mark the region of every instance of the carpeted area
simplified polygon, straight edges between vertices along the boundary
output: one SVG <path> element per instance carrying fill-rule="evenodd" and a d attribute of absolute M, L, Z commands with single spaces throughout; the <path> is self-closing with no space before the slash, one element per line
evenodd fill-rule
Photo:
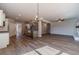
<path fill-rule="evenodd" d="M 40 55 L 34 51 L 31 51 L 25 54 L 23 55 Z"/>
<path fill-rule="evenodd" d="M 49 46 L 45 46 L 37 49 L 35 49 L 35 51 L 33 50 L 33 51 L 31 51 L 24 54 L 24 55 L 39 55 L 37 52 L 39 52 L 41 55 L 69 55 L 68 53 L 62 52 L 60 50 L 58 50 Z M 36 51 L 38 51 L 36 52 Z"/>

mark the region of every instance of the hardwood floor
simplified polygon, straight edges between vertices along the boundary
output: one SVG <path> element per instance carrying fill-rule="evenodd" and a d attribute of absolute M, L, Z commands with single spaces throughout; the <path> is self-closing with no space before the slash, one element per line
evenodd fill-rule
<path fill-rule="evenodd" d="M 49 46 L 59 50 L 62 52 L 63 52 L 73 55 L 78 55 L 79 53 L 79 42 L 74 41 L 72 37 L 65 36 L 59 35 L 45 35 L 41 38 L 35 38 L 33 39 L 25 36 L 19 37 L 21 38 L 11 37 L 10 40 L 10 45 L 9 43 L 8 47 L 1 49 L 0 50 L 0 55 L 21 55 L 26 53 L 27 52 L 33 51 L 33 50 L 40 55 L 41 55 L 40 52 L 39 52 L 34 49 L 37 49 L 45 46 Z"/>

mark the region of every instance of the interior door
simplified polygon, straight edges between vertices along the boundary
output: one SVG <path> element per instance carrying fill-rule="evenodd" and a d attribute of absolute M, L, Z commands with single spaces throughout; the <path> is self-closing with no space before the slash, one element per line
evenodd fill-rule
<path fill-rule="evenodd" d="M 22 24 L 21 23 L 17 23 L 16 26 L 16 36 L 18 37 L 22 35 Z"/>

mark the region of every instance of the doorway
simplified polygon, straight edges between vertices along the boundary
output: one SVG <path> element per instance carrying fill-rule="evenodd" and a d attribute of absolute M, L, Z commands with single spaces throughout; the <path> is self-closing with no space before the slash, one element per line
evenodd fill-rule
<path fill-rule="evenodd" d="M 22 24 L 21 23 L 17 23 L 16 26 L 16 38 L 20 38 L 22 35 Z"/>

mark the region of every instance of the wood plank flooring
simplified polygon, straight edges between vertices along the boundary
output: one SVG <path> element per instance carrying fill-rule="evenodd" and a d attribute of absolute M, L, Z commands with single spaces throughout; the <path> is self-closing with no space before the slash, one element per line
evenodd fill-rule
<path fill-rule="evenodd" d="M 9 43 L 8 47 L 1 49 L 0 50 L 0 55 L 21 55 L 31 51 L 33 51 L 33 50 L 40 55 L 41 55 L 38 51 L 34 50 L 36 49 L 46 46 L 49 46 L 56 49 L 62 51 L 60 52 L 64 52 L 72 55 L 78 55 L 79 53 L 79 42 L 73 41 L 75 40 L 71 37 L 59 35 L 45 35 L 41 38 L 35 38 L 33 39 L 26 36 L 23 36 L 19 38 L 14 37 L 16 36 L 10 38 L 10 45 Z"/>

